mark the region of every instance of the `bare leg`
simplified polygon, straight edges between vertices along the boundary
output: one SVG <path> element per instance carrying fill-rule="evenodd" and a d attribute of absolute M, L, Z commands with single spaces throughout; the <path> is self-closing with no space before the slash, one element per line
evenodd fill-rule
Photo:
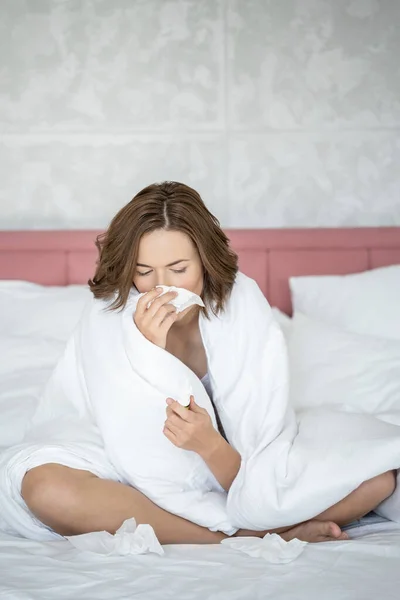
<path fill-rule="evenodd" d="M 396 487 L 396 477 L 394 471 L 389 471 L 364 482 L 355 490 L 341 501 L 317 516 L 316 519 L 321 520 L 330 520 L 336 522 L 339 526 L 343 526 L 362 517 L 367 514 L 393 493 Z"/>
<path fill-rule="evenodd" d="M 388 471 L 363 483 L 355 490 L 342 500 L 313 519 L 290 528 L 281 528 L 268 531 L 278 533 L 287 541 L 295 537 L 302 540 L 315 542 L 331 540 L 348 539 L 348 535 L 341 531 L 342 527 L 360 518 L 375 508 L 395 491 L 396 483 L 396 475 L 394 471 Z M 240 536 L 247 535 L 255 535 L 250 531 L 240 530 L 236 535 Z M 265 530 L 262 534 L 269 533 Z"/>
<path fill-rule="evenodd" d="M 87 471 L 73 469 L 57 464 L 48 464 L 29 470 L 23 480 L 21 494 L 32 513 L 42 522 L 61 535 L 66 536 L 104 530 L 114 534 L 124 521 L 133 516 L 138 524 L 145 523 L 151 524 L 161 544 L 185 543 L 202 544 L 217 544 L 228 536 L 220 532 L 212 532 L 205 528 L 165 511 L 157 506 L 137 490 L 117 482 L 101 479 Z M 330 529 L 332 524 L 319 521 L 313 521 L 293 527 L 281 528 L 272 531 L 278 533 L 288 541 L 294 537 L 311 542 L 324 541 L 328 539 L 337 539 L 338 535 L 332 535 Z M 241 536 L 248 535 L 262 537 L 268 532 L 249 532 L 241 530 L 236 535 Z"/>
<path fill-rule="evenodd" d="M 101 479 L 87 471 L 73 469 L 57 464 L 48 464 L 29 470 L 23 479 L 21 493 L 28 507 L 38 519 L 61 535 L 67 536 L 103 530 L 114 533 L 127 518 L 134 517 L 138 525 L 150 522 L 161 544 L 186 543 L 209 544 L 218 543 L 227 536 L 219 532 L 213 532 L 167 512 L 157 506 L 141 493 L 126 485 L 113 481 Z"/>
<path fill-rule="evenodd" d="M 88 532 L 105 530 L 114 533 L 127 518 L 134 517 L 137 523 L 151 523 L 161 544 L 185 543 L 208 544 L 218 543 L 228 536 L 219 532 L 213 532 L 167 512 L 157 506 L 137 490 L 117 482 L 100 479 L 88 471 L 72 469 L 56 464 L 47 464 L 28 471 L 23 480 L 21 493 L 28 507 L 38 519 L 61 535 L 75 535 Z M 348 516 L 348 522 L 358 517 L 350 514 L 350 509 L 360 511 L 351 498 L 352 494 L 327 511 L 314 520 L 291 527 L 275 529 L 268 532 L 280 534 L 287 541 L 296 537 L 309 542 L 324 541 L 328 539 L 345 539 L 347 536 L 341 532 L 340 527 L 331 521 L 322 521 L 323 518 L 332 519 L 336 516 Z M 257 532 L 239 530 L 237 536 L 250 535 L 261 537 L 269 531 Z M 372 508 L 384 499 L 381 492 L 379 498 Z M 387 484 L 386 496 L 390 495 Z M 375 500 L 379 497 L 376 493 Z"/>

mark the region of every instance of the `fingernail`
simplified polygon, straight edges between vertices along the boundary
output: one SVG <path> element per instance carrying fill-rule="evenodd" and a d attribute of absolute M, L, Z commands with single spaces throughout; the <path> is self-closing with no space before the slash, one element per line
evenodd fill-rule
<path fill-rule="evenodd" d="M 172 404 L 173 400 L 171 398 L 167 398 L 166 401 L 166 402 L 168 405 Z"/>

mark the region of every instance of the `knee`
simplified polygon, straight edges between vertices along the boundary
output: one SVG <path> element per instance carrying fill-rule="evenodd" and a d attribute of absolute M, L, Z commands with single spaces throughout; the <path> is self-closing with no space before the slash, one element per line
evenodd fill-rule
<path fill-rule="evenodd" d="M 396 472 L 392 470 L 381 474 L 375 478 L 377 490 L 381 495 L 383 500 L 387 498 L 392 495 L 395 490 L 396 486 Z"/>
<path fill-rule="evenodd" d="M 70 469 L 61 465 L 55 464 L 46 464 L 30 469 L 23 478 L 21 489 L 21 494 L 28 507 L 35 515 L 40 517 L 53 512 L 73 508 L 78 502 L 78 488 L 73 478 L 69 476 Z"/>
<path fill-rule="evenodd" d="M 394 491 L 396 487 L 396 471 L 387 471 L 366 481 L 358 488 L 362 495 L 369 502 L 373 502 L 374 506 L 376 506 L 388 498 Z"/>
<path fill-rule="evenodd" d="M 384 483 L 384 488 L 386 493 L 387 493 L 386 497 L 388 497 L 393 494 L 396 488 L 397 472 L 393 470 L 392 470 L 382 474 L 385 478 Z"/>

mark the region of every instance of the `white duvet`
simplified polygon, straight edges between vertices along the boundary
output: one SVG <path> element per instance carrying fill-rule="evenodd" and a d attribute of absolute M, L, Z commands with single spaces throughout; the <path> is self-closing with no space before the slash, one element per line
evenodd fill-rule
<path fill-rule="evenodd" d="M 215 404 L 229 441 L 243 457 L 240 470 L 227 495 L 197 454 L 176 448 L 162 434 L 165 415 L 165 400 L 169 395 L 177 399 L 192 390 L 198 404 L 209 410 L 216 427 L 212 405 L 199 379 L 177 358 L 146 340 L 135 326 L 132 318 L 138 295 L 133 292 L 125 309 L 119 312 L 104 311 L 104 302 L 92 300 L 50 380 L 24 443 L 5 452 L 0 459 L 0 513 L 6 530 L 41 539 L 51 534 L 45 528 L 39 536 L 37 523 L 32 524 L 22 509 L 19 493 L 20 482 L 27 468 L 43 462 L 58 462 L 92 470 L 100 475 L 117 478 L 136 487 L 165 509 L 211 529 L 232 533 L 236 528 L 265 529 L 299 522 L 314 516 L 338 501 L 364 481 L 380 473 L 400 466 L 400 427 L 381 420 L 367 407 L 363 415 L 320 407 L 306 410 L 296 419 L 288 399 L 288 374 L 285 342 L 268 304 L 254 281 L 239 273 L 225 313 L 209 320 L 201 315 L 199 323 L 207 357 Z"/>

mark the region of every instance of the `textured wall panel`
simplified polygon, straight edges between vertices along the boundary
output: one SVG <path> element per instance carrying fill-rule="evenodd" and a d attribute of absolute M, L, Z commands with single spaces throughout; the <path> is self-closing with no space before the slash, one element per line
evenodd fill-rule
<path fill-rule="evenodd" d="M 396 0 L 285 0 L 281 2 L 274 0 L 232 0 L 228 2 L 230 99 L 232 125 L 241 129 L 251 127 L 284 128 L 303 128 L 319 126 L 328 128 L 351 127 L 400 126 L 400 83 L 399 70 L 400 32 L 400 3 Z"/>
<path fill-rule="evenodd" d="M 163 179 L 178 179 L 198 188 L 212 212 L 219 217 L 224 227 L 292 227 L 400 225 L 400 4 L 399 0 L 82 0 L 0 0 L 0 228 L 86 228 L 106 226 L 111 216 L 143 186 Z"/>
<path fill-rule="evenodd" d="M 238 134 L 232 137 L 230 149 L 230 217 L 232 221 L 240 222 L 242 227 L 257 227 L 261 224 L 267 227 L 301 226 L 320 227 L 360 225 L 367 226 L 400 224 L 400 132 L 373 132 L 298 133 L 288 132 L 268 134 L 263 136 Z"/>
<path fill-rule="evenodd" d="M 119 136 L 113 137 L 78 135 L 60 138 L 56 136 L 50 138 L 33 136 L 16 139 L 12 137 L 0 144 L 0 163 L 3 174 L 0 184 L 0 205 L 2 209 L 2 222 L 9 228 L 100 228 L 106 225 L 119 208 L 129 201 L 136 192 L 149 183 L 166 179 L 182 180 L 200 191 L 211 210 L 223 220 L 227 205 L 224 201 L 224 183 L 221 177 L 221 143 L 218 136 L 209 136 L 175 139 L 165 136 L 156 138 Z"/>
<path fill-rule="evenodd" d="M 4 60 L 7 56 L 1 80 L 0 117 L 4 131 L 36 130 L 79 131 L 85 130 L 125 132 L 131 129 L 159 131 L 183 124 L 196 129 L 220 126 L 222 117 L 222 67 L 223 47 L 221 10 L 220 3 L 210 0 L 112 0 L 71 0 L 67 2 L 48 0 L 2 0 L 0 7 L 0 49 Z"/>

